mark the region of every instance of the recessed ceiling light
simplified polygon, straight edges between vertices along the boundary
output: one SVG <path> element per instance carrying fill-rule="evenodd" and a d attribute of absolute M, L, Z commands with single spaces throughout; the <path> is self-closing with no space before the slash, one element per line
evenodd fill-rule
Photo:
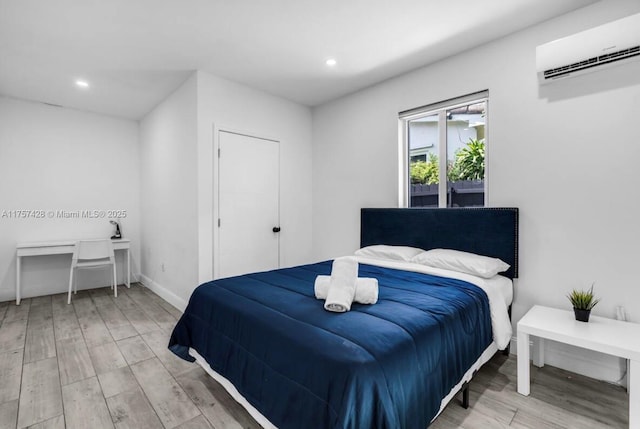
<path fill-rule="evenodd" d="M 333 58 L 331 58 L 326 60 L 326 65 L 332 67 L 336 65 L 337 63 L 337 61 Z"/>
<path fill-rule="evenodd" d="M 89 88 L 89 83 L 87 81 L 81 80 L 76 80 L 75 85 L 81 88 Z"/>

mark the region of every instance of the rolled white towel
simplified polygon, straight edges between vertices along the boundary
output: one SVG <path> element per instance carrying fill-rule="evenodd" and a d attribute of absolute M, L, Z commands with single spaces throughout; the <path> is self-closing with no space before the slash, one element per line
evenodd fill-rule
<path fill-rule="evenodd" d="M 376 278 L 356 278 L 356 290 L 354 298 L 355 302 L 363 304 L 376 304 L 378 297 L 378 282 Z M 318 299 L 326 299 L 331 277 L 324 275 L 320 275 L 315 278 L 314 287 L 315 297 Z"/>
<path fill-rule="evenodd" d="M 355 258 L 350 257 L 336 258 L 332 265 L 332 270 L 329 288 L 327 294 L 324 306 L 325 310 L 336 312 L 345 312 L 350 310 L 355 295 L 356 285 L 356 279 L 358 275 L 358 263 Z"/>

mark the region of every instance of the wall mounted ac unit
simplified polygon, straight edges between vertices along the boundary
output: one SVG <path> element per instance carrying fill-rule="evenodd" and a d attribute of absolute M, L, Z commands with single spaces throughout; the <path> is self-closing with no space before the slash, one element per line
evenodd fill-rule
<path fill-rule="evenodd" d="M 635 14 L 573 35 L 541 45 L 536 48 L 536 56 L 538 79 L 540 84 L 546 84 L 561 79 L 599 70 L 626 62 L 640 59 L 640 14 Z"/>

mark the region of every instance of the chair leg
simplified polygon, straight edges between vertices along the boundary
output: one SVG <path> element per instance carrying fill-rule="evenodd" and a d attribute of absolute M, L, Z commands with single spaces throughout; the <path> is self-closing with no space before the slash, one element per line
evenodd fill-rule
<path fill-rule="evenodd" d="M 74 268 L 72 266 L 70 273 L 69 285 L 68 292 L 68 304 L 72 303 L 71 302 L 71 296 L 73 281 Z"/>

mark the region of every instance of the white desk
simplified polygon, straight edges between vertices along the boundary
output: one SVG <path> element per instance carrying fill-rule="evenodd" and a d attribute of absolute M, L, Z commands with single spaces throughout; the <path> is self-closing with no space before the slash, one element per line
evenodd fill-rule
<path fill-rule="evenodd" d="M 640 429 L 640 324 L 620 321 L 591 315 L 588 323 L 576 321 L 572 311 L 561 310 L 536 305 L 517 323 L 517 389 L 519 394 L 530 395 L 529 339 L 530 335 L 538 337 L 538 341 L 534 342 L 534 351 L 533 364 L 539 367 L 544 366 L 544 338 L 624 358 L 629 360 L 628 388 L 629 396 L 629 429 Z"/>
<path fill-rule="evenodd" d="M 22 258 L 26 256 L 40 256 L 62 254 L 73 254 L 76 240 L 64 240 L 62 241 L 32 242 L 28 243 L 19 243 L 16 248 L 16 305 L 19 305 L 21 300 L 21 266 Z M 113 244 L 114 250 L 124 250 L 126 253 L 125 257 L 127 265 L 127 275 L 126 286 L 130 287 L 130 239 L 113 239 Z"/>

